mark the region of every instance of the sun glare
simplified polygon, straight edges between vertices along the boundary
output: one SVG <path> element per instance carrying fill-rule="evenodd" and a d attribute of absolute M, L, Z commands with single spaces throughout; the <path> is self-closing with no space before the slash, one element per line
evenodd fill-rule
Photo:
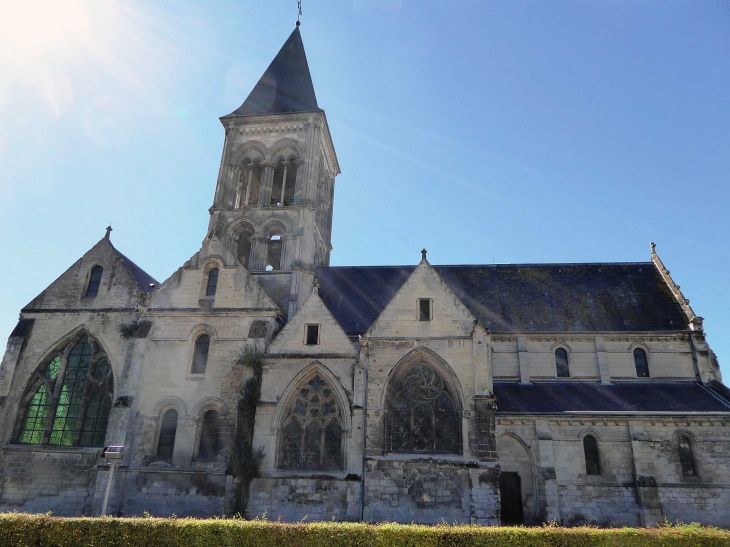
<path fill-rule="evenodd" d="M 4 44 L 6 55 L 15 61 L 26 62 L 37 56 L 55 55 L 74 46 L 90 28 L 89 11 L 83 0 L 33 0 L 11 1 L 0 2 L 0 44 Z"/>

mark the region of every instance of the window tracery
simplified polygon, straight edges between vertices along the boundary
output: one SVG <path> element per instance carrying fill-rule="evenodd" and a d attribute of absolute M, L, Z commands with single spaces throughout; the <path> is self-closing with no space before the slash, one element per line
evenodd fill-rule
<path fill-rule="evenodd" d="M 388 421 L 387 450 L 391 452 L 414 453 L 460 453 L 460 415 L 457 402 L 440 374 L 429 364 L 420 362 L 402 372 L 391 385 L 388 394 Z"/>
<path fill-rule="evenodd" d="M 284 469 L 339 469 L 343 466 L 342 449 L 343 430 L 341 413 L 334 390 L 320 375 L 315 375 L 298 389 L 285 418 L 281 438 L 280 467 Z"/>
<path fill-rule="evenodd" d="M 110 412 L 113 389 L 113 378 L 110 364 L 105 354 L 88 335 L 83 335 L 65 346 L 45 365 L 37 369 L 25 398 L 27 402 L 23 410 L 16 438 L 18 442 L 26 444 L 46 444 L 66 446 L 103 446 Z"/>

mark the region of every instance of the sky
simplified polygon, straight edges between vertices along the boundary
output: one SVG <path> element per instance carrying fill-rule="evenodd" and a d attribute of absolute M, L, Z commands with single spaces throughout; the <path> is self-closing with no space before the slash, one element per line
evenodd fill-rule
<path fill-rule="evenodd" d="M 432 264 L 623 262 L 649 261 L 651 240 L 697 314 L 704 317 L 708 339 L 730 381 L 730 245 L 730 3 L 725 0 L 450 0 L 304 0 L 301 30 L 320 107 L 326 112 L 342 172 L 336 183 L 331 265 L 418 264 L 424 246 Z M 6 263 L 0 270 L 0 338 L 10 335 L 20 310 L 100 239 L 110 223 L 114 246 L 162 282 L 198 250 L 206 232 L 225 134 L 218 118 L 238 108 L 294 28 L 297 0 L 191 2 L 127 0 L 0 0 L 0 247 Z"/>

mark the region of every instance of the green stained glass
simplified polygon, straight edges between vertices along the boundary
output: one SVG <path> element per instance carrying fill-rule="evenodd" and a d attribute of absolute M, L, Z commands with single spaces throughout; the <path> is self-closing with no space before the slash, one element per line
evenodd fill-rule
<path fill-rule="evenodd" d="M 26 414 L 22 424 L 19 439 L 20 443 L 37 444 L 41 444 L 45 427 L 45 422 L 50 410 L 50 404 L 47 388 L 44 383 L 29 402 L 26 410 Z"/>
<path fill-rule="evenodd" d="M 82 432 L 79 445 L 83 446 L 103 446 L 105 439 L 108 419 L 111 408 L 111 398 L 108 393 L 97 392 L 90 400 L 88 404 L 86 414 L 82 428 Z"/>
<path fill-rule="evenodd" d="M 109 415 L 112 405 L 113 380 L 109 361 L 103 354 L 99 354 L 93 342 L 84 334 L 72 348 L 65 363 L 59 355 L 41 369 L 43 376 L 52 382 L 41 385 L 26 407 L 17 441 L 24 443 L 41 444 L 45 434 L 50 433 L 49 444 L 67 446 L 72 446 L 77 443 L 86 446 L 103 446 Z M 53 397 L 55 381 L 62 382 L 61 391 L 56 402 Z M 75 439 L 77 425 L 81 425 L 80 438 Z M 55 414 L 53 420 L 48 419 L 55 403 Z M 89 397 L 89 390 L 94 390 L 93 396 Z M 83 415 L 83 424 L 78 423 Z"/>
<path fill-rule="evenodd" d="M 56 378 L 60 369 L 61 363 L 61 358 L 57 356 L 47 365 L 45 372 L 46 377 L 52 380 Z"/>

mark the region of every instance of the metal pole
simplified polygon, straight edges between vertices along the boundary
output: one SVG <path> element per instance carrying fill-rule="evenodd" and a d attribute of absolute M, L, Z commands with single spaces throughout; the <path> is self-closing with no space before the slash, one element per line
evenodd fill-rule
<path fill-rule="evenodd" d="M 101 516 L 105 516 L 106 512 L 111 489 L 116 462 L 113 460 L 111 464 L 106 490 L 102 507 Z"/>

